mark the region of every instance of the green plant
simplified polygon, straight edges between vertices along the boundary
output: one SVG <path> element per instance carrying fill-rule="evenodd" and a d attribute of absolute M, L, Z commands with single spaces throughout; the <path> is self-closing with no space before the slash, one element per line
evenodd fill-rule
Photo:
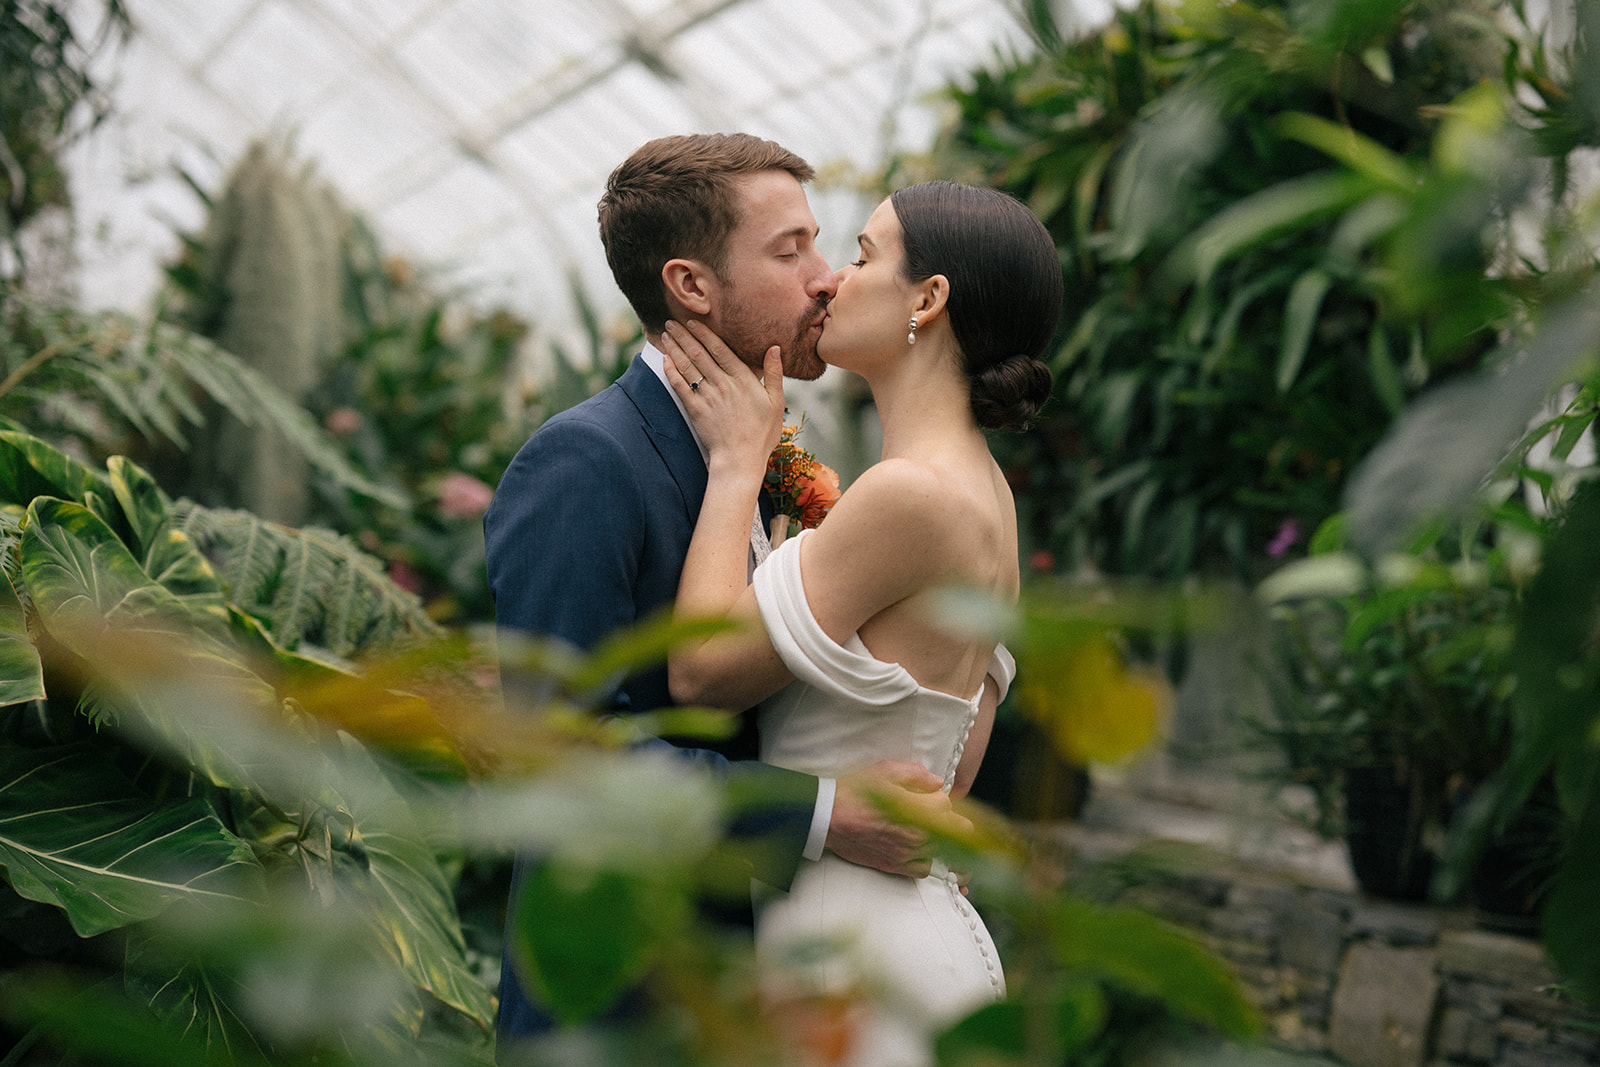
<path fill-rule="evenodd" d="M 1486 4 L 1328 2 L 1303 4 L 1255 0 L 1244 3 L 1143 3 L 1117 12 L 1105 29 L 1065 41 L 1042 3 L 1029 4 L 1042 52 L 983 72 L 951 94 L 959 114 L 925 164 L 909 160 L 894 181 L 927 169 L 984 181 L 1019 196 L 1049 225 L 1061 251 L 1068 292 L 1054 398 L 1029 434 L 994 442 L 1016 487 L 1028 551 L 1047 567 L 1178 579 L 1193 572 L 1255 580 L 1272 548 L 1293 541 L 1337 511 L 1348 474 L 1419 387 L 1477 365 L 1501 309 L 1499 289 L 1484 278 L 1492 250 L 1460 221 L 1483 219 L 1439 154 L 1460 95 L 1500 71 L 1507 45 Z M 1456 284 L 1448 301 L 1413 290 L 1420 277 L 1392 260 L 1409 252 L 1441 256 L 1426 277 Z M 1329 151 L 1359 164 L 1330 167 Z"/>
<path fill-rule="evenodd" d="M 323 477 L 312 483 L 314 520 L 349 533 L 390 563 L 392 575 L 423 596 L 435 618 L 457 624 L 494 618 L 485 571 L 481 518 L 493 488 L 516 451 L 543 419 L 592 395 L 619 376 L 640 345 L 638 328 L 605 329 L 574 281 L 573 292 L 589 349 L 573 357 L 559 343 L 550 345 L 548 364 L 534 381 L 526 370 L 531 326 L 505 310 L 477 311 L 461 296 L 439 295 L 405 262 L 383 257 L 375 238 L 356 219 L 345 252 L 353 337 L 307 397 L 307 407 L 335 432 L 354 466 L 409 493 L 410 507 L 394 508 Z"/>
<path fill-rule="evenodd" d="M 1588 3 L 1577 5 L 1578 33 L 1569 46 L 1519 42 L 1505 58 L 1505 94 L 1480 91 L 1462 102 L 1453 138 L 1439 151 L 1439 176 L 1453 175 L 1455 204 L 1497 203 L 1497 218 L 1520 218 L 1520 226 L 1500 230 L 1502 273 L 1488 284 L 1456 276 L 1427 237 L 1449 230 L 1441 213 L 1395 231 L 1416 236 L 1421 250 L 1390 249 L 1393 271 L 1409 270 L 1405 291 L 1446 301 L 1459 283 L 1470 299 L 1489 284 L 1508 302 L 1502 333 L 1483 371 L 1430 390 L 1415 400 L 1350 479 L 1348 502 L 1350 548 L 1369 562 L 1406 546 L 1419 530 L 1523 492 L 1536 504 L 1523 513 L 1498 511 L 1537 552 L 1511 616 L 1511 639 L 1503 660 L 1515 687 L 1506 706 L 1505 758 L 1452 821 L 1438 889 L 1448 895 L 1466 884 L 1486 846 L 1541 802 L 1540 790 L 1550 789 L 1566 830 L 1539 920 L 1545 948 L 1571 988 L 1590 1000 L 1600 999 L 1600 958 L 1591 882 L 1600 866 L 1595 830 L 1600 816 L 1600 749 L 1597 745 L 1595 607 L 1600 601 L 1595 525 L 1600 499 L 1594 491 L 1592 464 L 1573 462 L 1576 446 L 1593 434 L 1600 320 L 1593 190 L 1577 179 L 1574 151 L 1594 143 L 1600 73 L 1592 47 L 1597 11 Z M 1526 182 L 1542 163 L 1548 183 Z"/>
<path fill-rule="evenodd" d="M 706 853 L 715 845 L 722 801 L 713 784 L 665 759 L 605 750 L 629 742 L 634 728 L 587 717 L 581 709 L 622 670 L 657 656 L 674 631 L 658 628 L 619 637 L 582 663 L 507 647 L 507 661 L 549 673 L 569 699 L 514 721 L 483 707 L 470 647 L 451 648 L 413 600 L 337 538 L 171 500 L 136 466 L 119 458 L 93 470 L 23 433 L 0 431 L 6 608 L 0 617 L 0 864 L 7 882 L 5 941 L 38 949 L 5 958 L 0 974 L 0 1016 L 18 1028 L 26 1064 L 48 1064 L 61 1048 L 87 1063 L 487 1063 L 488 989 L 464 939 L 451 895 L 453 858 L 503 848 L 514 839 L 551 857 L 551 867 L 521 903 L 540 920 L 516 926 L 512 943 L 552 977 L 561 1015 L 582 1024 L 640 978 L 666 999 L 662 1013 L 596 1035 L 599 1062 L 631 1062 L 640 1047 L 687 1064 L 778 1045 L 741 975 L 748 949 L 725 945 L 691 918 Z M 1102 909 L 1031 888 L 1009 834 L 993 831 L 950 843 L 1017 926 L 1017 978 L 1034 996 L 966 1023 L 947 1042 L 1035 1063 L 1053 1050 L 1118 1047 L 1137 1032 L 1250 1034 L 1254 1019 L 1225 970 L 1194 941 L 1137 912 Z M 704 715 L 691 711 L 637 720 L 638 727 L 682 733 Z M 87 1012 L 110 1028 L 80 1025 Z"/>
<path fill-rule="evenodd" d="M 467 294 L 451 291 L 404 259 L 388 255 L 364 220 L 339 206 L 336 193 L 308 182 L 305 166 L 291 166 L 281 155 L 254 148 L 239 164 L 227 187 L 215 198 L 188 177 L 211 217 L 202 232 L 180 235 L 184 251 L 168 267 L 162 316 L 244 349 L 266 351 L 281 362 L 277 347 L 248 340 L 294 306 L 309 380 L 293 393 L 336 439 L 350 466 L 390 492 L 380 496 L 315 470 L 305 484 L 299 519 L 339 529 L 388 562 L 391 577 L 421 595 L 439 621 L 463 623 L 493 618 L 484 567 L 481 516 L 493 487 L 515 452 L 543 419 L 593 394 L 616 378 L 639 347 L 637 326 L 621 330 L 602 325 L 575 280 L 572 293 L 588 350 L 574 353 L 552 340 L 536 381 L 527 366 L 535 330 L 506 309 L 478 309 Z M 216 434 L 154 466 L 163 482 L 209 503 L 250 504 L 224 480 L 203 473 L 237 466 L 218 451 Z M 248 270 L 256 261 L 307 267 L 303 270 Z"/>
<path fill-rule="evenodd" d="M 171 939 L 207 938 L 207 923 L 267 924 L 292 918 L 260 910 L 261 901 L 306 892 L 303 919 L 344 928 L 349 981 L 376 981 L 388 992 L 376 1009 L 342 998 L 347 1040 L 356 1045 L 450 1026 L 450 1012 L 488 1026 L 489 996 L 467 959 L 448 879 L 433 850 L 423 846 L 407 786 L 382 768 L 395 759 L 446 777 L 463 773 L 460 757 L 413 697 L 354 673 L 354 660 L 440 636 L 414 599 L 390 585 L 361 552 L 333 537 L 172 502 L 139 467 L 119 458 L 93 470 L 23 432 L 0 430 L 0 526 L 7 582 L 0 590 L 4 640 L 0 753 L 0 861 L 13 893 L 6 909 L 8 942 L 28 945 L 17 924 L 71 925 L 58 949 L 89 974 L 117 974 L 156 1019 L 209 1043 L 244 1051 L 299 1047 L 294 1025 L 238 998 L 251 977 L 236 944 L 204 965 L 186 961 Z M 31 986 L 25 967 L 7 978 L 9 1002 Z M 80 980 L 45 971 L 81 991 Z"/>
<path fill-rule="evenodd" d="M 407 499 L 396 487 L 378 484 L 359 472 L 320 426 L 294 401 L 260 373 L 206 339 L 171 323 L 143 321 L 121 312 L 87 312 L 37 301 L 8 286 L 0 292 L 0 417 L 78 457 L 102 463 L 112 454 L 148 455 L 189 449 L 193 430 L 205 421 L 195 398 L 206 397 L 245 423 L 271 426 L 323 479 L 391 506 L 404 506 Z"/>
<path fill-rule="evenodd" d="M 1273 757 L 1267 779 L 1310 788 L 1310 822 L 1323 835 L 1346 837 L 1358 881 L 1372 893 L 1422 896 L 1454 814 L 1503 766 L 1509 746 L 1511 700 L 1515 685 L 1510 656 L 1521 581 L 1531 569 L 1529 537 L 1510 525 L 1473 525 L 1447 533 L 1432 531 L 1405 552 L 1391 555 L 1370 571 L 1345 545 L 1341 516 L 1314 535 L 1309 558 L 1281 569 L 1259 588 L 1273 615 L 1273 654 L 1262 673 L 1273 696 L 1271 715 L 1250 723 L 1257 738 Z"/>

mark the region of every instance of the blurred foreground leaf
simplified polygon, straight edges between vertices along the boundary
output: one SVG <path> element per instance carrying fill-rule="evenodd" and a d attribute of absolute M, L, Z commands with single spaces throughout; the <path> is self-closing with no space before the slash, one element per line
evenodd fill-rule
<path fill-rule="evenodd" d="M 1100 986 L 1092 982 L 1066 981 L 1054 989 L 1028 989 L 1013 999 L 986 1006 L 966 1018 L 938 1038 L 936 1049 L 939 1063 L 944 1067 L 980 1067 L 1003 1062 L 1070 1063 L 1090 1047 L 1105 1029 L 1110 1015 L 1106 997 Z"/>
<path fill-rule="evenodd" d="M 1105 908 L 1081 899 L 1066 897 L 1054 903 L 1049 920 L 1053 946 L 1064 966 L 1103 976 L 1113 983 L 1138 994 L 1158 998 L 1177 1014 L 1232 1037 L 1252 1037 L 1262 1029 L 1258 1015 L 1242 994 L 1237 980 L 1217 958 L 1200 945 L 1196 938 L 1146 913 L 1131 909 Z"/>
<path fill-rule="evenodd" d="M 582 870 L 546 862 L 531 865 L 507 927 L 512 932 L 507 950 L 512 953 L 525 986 L 564 1024 L 582 1023 L 602 1013 L 643 976 L 667 941 L 684 931 L 689 917 L 687 896 L 675 888 L 616 870 Z"/>

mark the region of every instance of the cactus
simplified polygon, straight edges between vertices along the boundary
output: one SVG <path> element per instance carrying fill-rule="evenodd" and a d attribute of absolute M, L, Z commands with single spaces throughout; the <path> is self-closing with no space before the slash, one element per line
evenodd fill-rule
<path fill-rule="evenodd" d="M 342 347 L 340 244 L 349 216 L 330 189 L 315 181 L 308 168 L 293 168 L 285 150 L 257 141 L 243 155 L 215 203 L 200 247 L 201 302 L 186 314 L 195 327 L 252 366 L 292 396 L 301 396 L 317 381 L 324 363 Z M 302 522 L 307 508 L 307 468 L 304 460 L 272 427 L 246 426 L 219 408 L 212 409 L 190 455 L 186 491 L 204 502 L 246 508 L 265 518 L 293 525 Z"/>

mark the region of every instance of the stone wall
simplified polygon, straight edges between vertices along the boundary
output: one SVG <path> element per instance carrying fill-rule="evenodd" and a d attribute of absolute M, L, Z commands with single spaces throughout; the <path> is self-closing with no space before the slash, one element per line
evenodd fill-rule
<path fill-rule="evenodd" d="M 1349 889 L 1306 884 L 1293 875 L 1225 864 L 1196 873 L 1149 873 L 1121 892 L 1121 899 L 1191 929 L 1234 966 L 1246 990 L 1263 1014 L 1273 1044 L 1297 1051 L 1322 1053 L 1357 1067 L 1578 1067 L 1600 1063 L 1600 1017 L 1560 994 L 1538 941 L 1478 928 L 1471 912 L 1377 901 Z"/>

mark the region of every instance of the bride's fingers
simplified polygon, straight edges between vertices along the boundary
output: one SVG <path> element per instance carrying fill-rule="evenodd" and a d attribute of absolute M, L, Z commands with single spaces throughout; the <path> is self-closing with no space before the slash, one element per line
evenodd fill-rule
<path fill-rule="evenodd" d="M 668 332 L 663 334 L 662 347 L 666 356 L 665 369 L 669 383 L 679 395 L 698 391 L 697 385 L 704 378 L 695 363 Z"/>
<path fill-rule="evenodd" d="M 784 405 L 783 375 L 780 346 L 773 345 L 766 351 L 763 369 L 763 380 L 769 399 L 775 407 L 782 409 Z"/>
<path fill-rule="evenodd" d="M 696 320 L 690 320 L 686 325 L 701 348 L 721 369 L 731 374 L 743 367 L 743 363 L 735 353 L 708 327 Z"/>

